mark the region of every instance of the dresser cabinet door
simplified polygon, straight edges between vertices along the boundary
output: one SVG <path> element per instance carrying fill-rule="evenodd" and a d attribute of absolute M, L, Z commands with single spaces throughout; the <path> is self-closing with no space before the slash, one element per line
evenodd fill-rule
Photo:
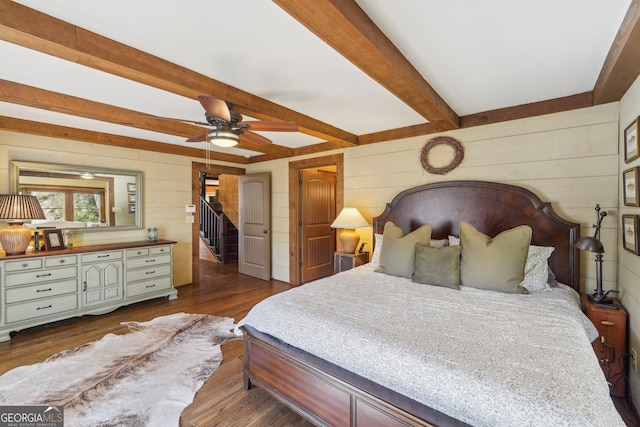
<path fill-rule="evenodd" d="M 120 260 L 115 262 L 109 262 L 84 265 L 82 269 L 83 299 L 84 305 L 94 305 L 109 301 L 123 299 L 123 265 Z"/>

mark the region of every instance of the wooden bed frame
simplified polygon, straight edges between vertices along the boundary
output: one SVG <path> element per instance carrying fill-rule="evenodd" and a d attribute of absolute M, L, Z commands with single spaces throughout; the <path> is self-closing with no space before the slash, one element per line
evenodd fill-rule
<path fill-rule="evenodd" d="M 276 398 L 318 426 L 431 426 L 457 426 L 466 424 L 370 381 L 248 326 L 243 326 L 244 338 L 244 365 L 245 389 L 254 384 L 264 389 Z M 459 236 L 458 224 L 462 220 L 469 222 L 490 237 L 521 224 L 529 225 L 533 231 L 532 244 L 556 247 L 548 262 L 558 281 L 579 290 L 579 261 L 578 250 L 572 246 L 580 234 L 579 224 L 564 220 L 556 214 L 549 203 L 543 202 L 529 190 L 511 185 L 479 181 L 448 181 L 411 188 L 398 194 L 379 217 L 374 218 L 373 227 L 375 233 L 382 233 L 385 222 L 392 221 L 407 233 L 424 224 L 432 225 L 432 239 L 443 239 L 450 235 Z"/>

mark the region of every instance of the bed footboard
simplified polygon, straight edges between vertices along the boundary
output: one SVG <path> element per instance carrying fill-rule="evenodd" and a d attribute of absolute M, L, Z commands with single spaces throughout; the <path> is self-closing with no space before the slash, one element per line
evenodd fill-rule
<path fill-rule="evenodd" d="M 247 389 L 254 385 L 263 389 L 296 412 L 318 426 L 443 426 L 451 425 L 460 426 L 465 424 L 378 385 L 316 357 L 247 326 L 243 326 L 244 338 L 244 384 Z"/>

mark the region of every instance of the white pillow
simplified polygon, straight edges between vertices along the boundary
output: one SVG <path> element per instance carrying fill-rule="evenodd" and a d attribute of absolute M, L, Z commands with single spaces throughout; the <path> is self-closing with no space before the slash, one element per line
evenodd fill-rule
<path fill-rule="evenodd" d="M 548 289 L 549 274 L 548 259 L 554 250 L 554 247 L 545 247 L 530 245 L 528 251 L 527 260 L 525 266 L 525 275 L 523 281 L 519 284 L 530 292 L 538 291 Z"/>
<path fill-rule="evenodd" d="M 378 267 L 380 262 L 380 253 L 383 241 L 383 236 L 382 234 L 374 233 L 374 249 L 370 263 L 371 268 L 372 267 Z"/>

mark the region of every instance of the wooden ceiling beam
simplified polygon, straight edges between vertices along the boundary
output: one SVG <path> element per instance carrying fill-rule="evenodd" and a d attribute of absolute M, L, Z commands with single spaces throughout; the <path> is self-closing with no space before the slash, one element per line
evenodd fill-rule
<path fill-rule="evenodd" d="M 276 4 L 368 75 L 441 130 L 451 130 L 459 127 L 459 117 L 367 15 L 354 0 L 273 0 Z"/>
<path fill-rule="evenodd" d="M 640 74 L 640 0 L 632 0 L 630 6 L 606 58 L 593 90 L 593 100 L 595 105 L 619 101 Z"/>
<path fill-rule="evenodd" d="M 584 93 L 558 98 L 488 111 L 473 114 L 461 117 L 461 128 L 466 128 L 532 117 L 590 107 L 593 105 L 593 96 L 592 92 L 584 92 Z"/>
<path fill-rule="evenodd" d="M 593 106 L 592 91 L 579 94 L 532 103 L 482 112 L 460 117 L 461 128 L 467 128 L 538 116 Z M 419 136 L 441 133 L 431 122 L 416 125 L 382 131 L 358 136 L 361 145 L 390 141 Z M 300 153 L 297 148 L 296 154 Z"/>
<path fill-rule="evenodd" d="M 239 112 L 262 120 L 282 120 L 295 122 L 299 126 L 300 132 L 324 139 L 348 142 L 353 145 L 357 144 L 357 136 L 328 124 L 251 94 L 147 53 L 83 29 L 71 24 L 9 0 L 0 0 L 0 39 L 25 47 L 164 90 L 196 100 L 198 94 L 209 94 L 233 103 Z"/>
<path fill-rule="evenodd" d="M 0 116 L 0 130 L 47 137 L 78 141 L 131 149 L 136 149 L 176 155 L 200 158 L 206 158 L 206 150 L 186 147 L 170 144 L 98 132 L 26 120 Z M 249 160 L 241 156 L 210 151 L 209 159 L 245 164 L 249 163 Z"/>
<path fill-rule="evenodd" d="M 168 120 L 161 120 L 149 117 L 140 116 L 140 112 L 113 106 L 17 83 L 0 79 L 0 101 L 8 102 L 51 111 L 108 122 L 116 124 L 188 138 L 206 131 L 206 128 L 178 121 Z M 274 144 L 262 145 L 253 141 L 249 132 L 241 136 L 240 143 L 235 147 L 275 155 L 282 157 L 290 157 L 293 153 L 292 149 Z M 170 144 L 174 147 L 178 145 Z"/>

